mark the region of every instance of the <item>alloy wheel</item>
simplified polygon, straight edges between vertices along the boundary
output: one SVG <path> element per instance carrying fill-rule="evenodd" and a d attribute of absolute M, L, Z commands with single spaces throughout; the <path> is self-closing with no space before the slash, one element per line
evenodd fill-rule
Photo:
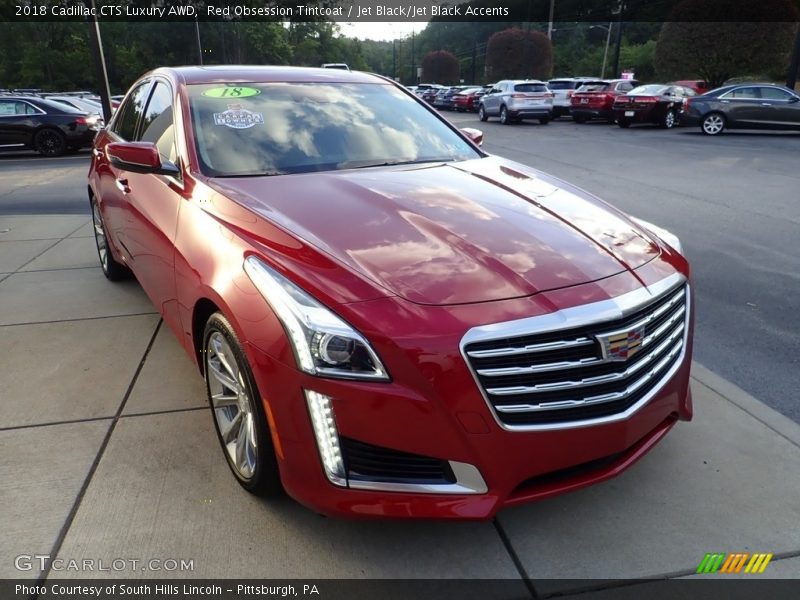
<path fill-rule="evenodd" d="M 671 110 L 667 112 L 665 116 L 664 123 L 665 128 L 670 128 L 674 127 L 675 123 L 675 113 Z"/>
<path fill-rule="evenodd" d="M 209 335 L 206 347 L 206 376 L 214 416 L 219 433 L 231 464 L 243 480 L 250 480 L 257 470 L 258 448 L 255 424 L 255 412 L 252 399 L 246 384 L 243 371 L 225 337 L 218 331 L 214 331 Z"/>
<path fill-rule="evenodd" d="M 63 154 L 65 150 L 65 141 L 63 135 L 56 130 L 48 129 L 44 129 L 36 134 L 35 145 L 37 151 L 44 156 L 57 156 Z"/>
<path fill-rule="evenodd" d="M 108 271 L 108 249 L 107 242 L 102 220 L 97 203 L 93 201 L 92 206 L 94 233 L 98 253 L 102 268 L 104 272 Z"/>
<path fill-rule="evenodd" d="M 708 116 L 703 120 L 702 127 L 705 134 L 712 135 L 720 134 L 724 127 L 724 119 L 719 115 L 713 114 Z"/>

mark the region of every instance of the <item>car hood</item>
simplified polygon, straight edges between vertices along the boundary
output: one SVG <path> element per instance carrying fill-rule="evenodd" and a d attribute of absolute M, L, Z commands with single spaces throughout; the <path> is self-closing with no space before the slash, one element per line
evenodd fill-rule
<path fill-rule="evenodd" d="M 261 178 L 219 178 L 208 182 L 219 192 L 312 245 L 390 292 L 415 303 L 437 305 L 483 302 L 531 295 L 543 291 L 581 284 L 633 270 L 657 256 L 660 251 L 655 241 L 624 215 L 586 193 L 528 167 L 494 157 L 461 162 L 359 169 Z"/>

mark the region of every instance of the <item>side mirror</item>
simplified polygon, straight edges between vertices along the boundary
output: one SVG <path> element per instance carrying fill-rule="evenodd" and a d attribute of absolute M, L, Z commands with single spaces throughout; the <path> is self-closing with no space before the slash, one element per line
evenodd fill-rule
<path fill-rule="evenodd" d="M 175 176 L 179 175 L 180 171 L 176 165 L 169 161 L 162 161 L 156 145 L 150 142 L 111 142 L 106 147 L 106 153 L 112 166 L 123 170 L 137 173 L 150 174 L 157 174 Z"/>
<path fill-rule="evenodd" d="M 464 128 L 459 130 L 465 135 L 475 144 L 481 147 L 483 140 L 483 132 L 479 130 L 472 128 Z"/>
<path fill-rule="evenodd" d="M 800 97 L 796 96 L 792 96 L 789 101 L 789 103 L 795 103 L 800 102 Z"/>

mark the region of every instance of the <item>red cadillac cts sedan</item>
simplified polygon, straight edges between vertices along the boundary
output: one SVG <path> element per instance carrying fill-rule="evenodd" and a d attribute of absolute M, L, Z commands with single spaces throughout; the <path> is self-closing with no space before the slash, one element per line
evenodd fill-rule
<path fill-rule="evenodd" d="M 100 262 L 107 278 L 117 280 L 132 272 L 205 378 L 213 418 L 223 453 L 240 485 L 255 495 L 285 492 L 318 512 L 341 516 L 488 519 L 501 508 L 566 492 L 615 476 L 643 456 L 680 420 L 692 419 L 689 379 L 693 316 L 689 267 L 675 235 L 622 213 L 589 194 L 533 168 L 487 154 L 479 148 L 480 131 L 460 132 L 414 95 L 383 77 L 339 70 L 268 67 L 186 67 L 154 70 L 136 82 L 95 144 L 88 186 Z"/>

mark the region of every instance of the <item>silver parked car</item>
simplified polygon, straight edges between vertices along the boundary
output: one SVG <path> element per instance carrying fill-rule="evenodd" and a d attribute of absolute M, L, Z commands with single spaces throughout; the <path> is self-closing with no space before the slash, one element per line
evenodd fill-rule
<path fill-rule="evenodd" d="M 508 124 L 524 119 L 538 119 L 541 124 L 547 124 L 553 117 L 553 94 L 544 82 L 536 80 L 503 80 L 496 83 L 492 89 L 480 99 L 479 112 L 480 121 L 486 121 L 491 116 L 498 116 L 501 123 Z"/>

